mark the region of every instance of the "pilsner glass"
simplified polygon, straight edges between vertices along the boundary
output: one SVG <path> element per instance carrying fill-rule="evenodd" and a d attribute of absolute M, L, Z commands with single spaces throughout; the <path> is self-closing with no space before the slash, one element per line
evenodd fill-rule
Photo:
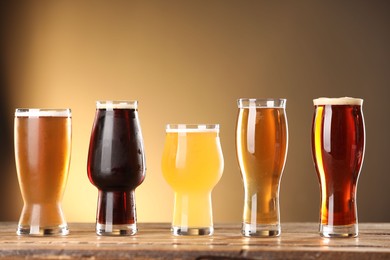
<path fill-rule="evenodd" d="M 237 157 L 241 172 L 244 185 L 245 200 L 243 216 L 242 233 L 245 236 L 279 236 L 281 232 L 280 222 L 279 197 L 279 193 L 280 183 L 287 155 L 288 141 L 288 127 L 285 109 L 286 99 L 238 99 L 238 106 L 239 109 L 236 128 L 236 145 Z"/>
<path fill-rule="evenodd" d="M 71 109 L 16 109 L 15 114 L 14 130 L 15 134 L 15 156 L 18 179 L 24 203 L 17 230 L 17 235 L 66 235 L 70 232 L 61 207 L 61 203 L 67 180 L 71 153 Z"/>
<path fill-rule="evenodd" d="M 162 161 L 162 170 L 164 178 L 174 191 L 175 198 L 172 228 L 173 235 L 213 235 L 213 219 L 212 214 L 211 191 L 221 178 L 223 172 L 224 164 L 223 156 L 219 136 L 219 125 L 188 125 L 180 124 L 178 125 L 167 125 L 165 143 Z"/>
<path fill-rule="evenodd" d="M 362 110 L 363 99 L 345 98 L 320 98 L 314 100 L 315 111 L 312 126 L 312 154 L 320 185 L 321 194 L 320 227 L 320 235 L 326 237 L 356 237 L 358 232 L 356 198 L 357 184 L 364 156 L 365 146 L 365 128 Z"/>
<path fill-rule="evenodd" d="M 90 140 L 87 168 L 89 180 L 92 184 L 98 188 L 98 201 L 96 223 L 96 233 L 99 235 L 134 235 L 137 231 L 136 221 L 135 190 L 143 181 L 145 176 L 145 161 L 143 140 L 138 116 L 137 101 L 97 101 L 95 117 Z"/>

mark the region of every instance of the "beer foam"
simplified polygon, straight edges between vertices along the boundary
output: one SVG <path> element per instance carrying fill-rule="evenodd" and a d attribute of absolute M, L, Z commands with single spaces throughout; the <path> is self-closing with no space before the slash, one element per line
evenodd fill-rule
<path fill-rule="evenodd" d="M 281 99 L 275 98 L 277 99 L 267 98 L 262 99 L 250 98 L 241 98 L 237 100 L 238 108 L 242 109 L 243 108 L 285 108 L 287 99 Z"/>
<path fill-rule="evenodd" d="M 360 105 L 360 107 L 363 103 L 363 99 L 357 98 L 346 97 L 336 98 L 328 98 L 322 97 L 313 100 L 314 105 Z"/>
<path fill-rule="evenodd" d="M 214 132 L 219 132 L 219 124 L 198 124 L 200 125 L 192 124 L 194 125 L 188 124 L 190 125 L 182 124 L 178 124 L 176 125 L 167 125 L 166 128 L 166 133 L 195 133 Z"/>
<path fill-rule="evenodd" d="M 97 101 L 96 104 L 96 108 L 99 109 L 137 109 L 137 101 Z"/>
<path fill-rule="evenodd" d="M 15 113 L 15 117 L 71 117 L 71 109 L 16 109 Z"/>

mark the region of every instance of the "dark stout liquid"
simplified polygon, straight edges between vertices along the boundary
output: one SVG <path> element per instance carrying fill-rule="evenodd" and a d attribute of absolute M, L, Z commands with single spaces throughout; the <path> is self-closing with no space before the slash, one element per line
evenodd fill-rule
<path fill-rule="evenodd" d="M 106 223 L 106 220 L 110 220 L 114 224 L 130 224 L 135 223 L 135 212 L 134 189 L 143 182 L 145 175 L 145 163 L 143 141 L 137 113 L 136 109 L 97 109 L 94 123 L 92 131 L 88 157 L 88 175 L 89 179 L 99 190 L 98 213 L 97 219 L 99 223 Z M 112 211 L 109 216 L 105 213 Z"/>

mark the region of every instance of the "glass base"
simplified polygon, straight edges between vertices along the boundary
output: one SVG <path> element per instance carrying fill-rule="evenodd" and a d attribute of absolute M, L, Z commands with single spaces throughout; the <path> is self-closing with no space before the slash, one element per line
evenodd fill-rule
<path fill-rule="evenodd" d="M 176 236 L 186 236 L 184 235 L 193 236 L 209 236 L 213 234 L 214 232 L 214 228 L 212 227 L 207 227 L 197 228 L 187 227 L 173 226 L 171 230 L 172 230 L 172 234 Z"/>
<path fill-rule="evenodd" d="M 126 224 L 118 225 L 120 224 L 113 225 L 99 224 L 99 222 L 96 226 L 96 233 L 97 235 L 106 236 L 131 236 L 136 234 L 137 233 L 137 229 L 136 224 Z"/>
<path fill-rule="evenodd" d="M 65 236 L 69 234 L 69 230 L 67 225 L 58 226 L 50 227 L 29 226 L 23 226 L 19 225 L 16 232 L 18 236 L 19 235 L 40 236 Z"/>
<path fill-rule="evenodd" d="M 280 236 L 281 232 L 281 228 L 279 224 L 269 225 L 263 224 L 253 225 L 245 223 L 243 223 L 242 226 L 242 235 L 248 237 L 275 237 Z"/>
<path fill-rule="evenodd" d="M 336 226 L 332 225 L 322 225 L 321 223 L 320 228 L 320 234 L 322 237 L 331 238 L 336 238 L 353 237 L 357 237 L 358 235 L 358 226 L 357 224 L 347 225 Z"/>

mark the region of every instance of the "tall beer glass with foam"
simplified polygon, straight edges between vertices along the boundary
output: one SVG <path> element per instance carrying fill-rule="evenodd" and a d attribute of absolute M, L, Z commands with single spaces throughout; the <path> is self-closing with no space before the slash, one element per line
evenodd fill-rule
<path fill-rule="evenodd" d="M 16 109 L 14 125 L 15 139 L 15 153 L 16 165 L 19 183 L 24 203 L 17 230 L 17 235 L 67 235 L 69 232 L 61 206 L 62 197 L 64 192 L 68 176 L 71 152 L 71 113 L 70 109 Z"/>
<path fill-rule="evenodd" d="M 236 145 L 237 157 L 243 179 L 245 196 L 242 230 L 243 236 L 279 236 L 281 232 L 280 221 L 279 198 L 279 191 L 281 179 L 286 160 L 288 143 L 288 127 L 285 109 L 286 99 L 238 99 L 238 106 L 239 110 L 238 113 L 236 129 Z"/>
<path fill-rule="evenodd" d="M 358 234 L 358 228 L 356 198 L 357 184 L 363 161 L 365 148 L 365 128 L 362 107 L 363 100 L 354 98 L 320 98 L 314 100 L 314 106 L 315 110 L 312 125 L 312 154 L 319 181 L 321 193 L 320 224 L 320 235 L 326 237 L 356 237 Z"/>
<path fill-rule="evenodd" d="M 87 168 L 90 182 L 98 188 L 98 201 L 96 221 L 96 233 L 99 235 L 133 235 L 137 233 L 136 217 L 135 190 L 143 181 L 145 177 L 145 161 L 143 139 L 138 116 L 137 101 L 98 101 L 96 104 L 96 111 L 90 139 Z"/>

